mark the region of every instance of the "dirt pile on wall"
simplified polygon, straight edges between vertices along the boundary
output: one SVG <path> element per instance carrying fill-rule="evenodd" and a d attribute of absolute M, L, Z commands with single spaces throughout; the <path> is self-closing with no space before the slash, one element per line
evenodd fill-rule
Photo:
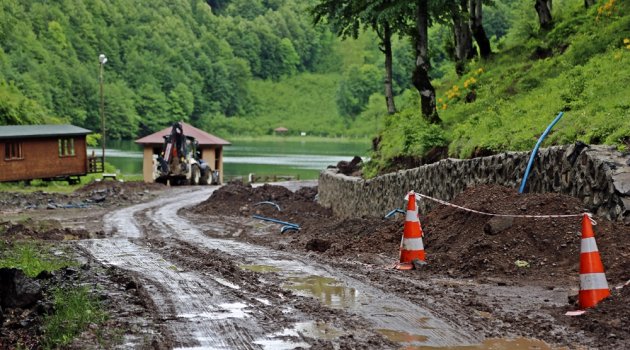
<path fill-rule="evenodd" d="M 428 213 L 422 222 L 426 235 L 426 250 L 434 270 L 437 266 L 456 276 L 465 277 L 488 276 L 517 276 L 531 279 L 562 278 L 567 275 L 578 277 L 582 217 L 552 218 L 503 218 L 477 214 L 446 206 L 440 206 Z M 464 207 L 488 213 L 538 216 L 579 214 L 583 212 L 580 201 L 572 197 L 559 194 L 518 194 L 516 190 L 497 186 L 480 186 L 466 190 L 451 202 Z M 630 261 L 629 247 L 630 227 L 601 219 L 594 227 L 596 239 L 609 280 L 617 283 L 630 279 L 629 265 Z"/>
<path fill-rule="evenodd" d="M 542 194 L 519 194 L 515 189 L 487 185 L 468 189 L 452 200 L 453 204 L 479 211 L 496 214 L 545 216 L 550 215 L 577 215 L 569 217 L 498 217 L 469 212 L 442 204 L 428 213 L 420 213 L 420 220 L 425 234 L 424 239 L 427 262 L 421 269 L 411 273 L 408 277 L 421 279 L 428 275 L 471 279 L 481 282 L 507 285 L 538 284 L 552 289 L 558 287 L 578 289 L 582 214 L 584 210 L 581 201 L 570 196 L 550 193 Z M 205 203 L 195 209 L 199 213 L 243 216 L 248 217 L 256 214 L 299 224 L 301 231 L 264 235 L 257 234 L 247 237 L 250 242 L 295 251 L 299 254 L 309 252 L 335 263 L 363 263 L 382 267 L 391 266 L 398 260 L 401 237 L 403 233 L 404 214 L 388 219 L 380 218 L 338 219 L 315 201 L 315 189 L 309 189 L 309 195 L 300 196 L 277 187 L 268 185 L 258 188 L 230 185 L 217 190 Z M 630 280 L 630 226 L 595 217 L 598 223 L 594 228 L 597 243 L 613 295 L 583 318 L 569 318 L 563 314 L 578 307 L 569 300 L 564 307 L 550 307 L 549 311 L 558 321 L 591 334 L 600 344 L 614 347 L 630 338 L 630 330 L 626 330 L 630 311 L 630 286 L 620 289 L 614 288 Z M 281 207 L 281 211 L 269 204 L 255 205 L 260 201 L 272 201 Z"/>
<path fill-rule="evenodd" d="M 459 277 L 497 277 L 538 279 L 559 278 L 578 278 L 582 216 L 555 218 L 504 218 L 478 214 L 442 205 L 425 215 L 420 214 L 429 271 Z M 340 219 L 333 216 L 330 210 L 322 207 L 315 201 L 316 188 L 304 188 L 294 193 L 280 186 L 266 185 L 256 188 L 231 183 L 215 191 L 210 198 L 192 210 L 198 213 L 244 216 L 261 215 L 301 225 L 301 232 L 292 234 L 290 244 L 297 249 L 312 249 L 326 255 L 353 258 L 360 254 L 364 256 L 377 255 L 397 259 L 403 230 L 404 214 L 390 219 L 381 218 Z M 582 214 L 581 201 L 569 196 L 551 193 L 541 194 L 518 194 L 515 189 L 487 185 L 468 189 L 453 200 L 453 204 L 487 213 L 540 216 Z M 622 283 L 630 278 L 630 226 L 601 219 L 594 227 L 596 239 L 609 280 L 613 283 Z M 279 205 L 281 210 L 270 204 L 261 204 L 264 200 Z"/>

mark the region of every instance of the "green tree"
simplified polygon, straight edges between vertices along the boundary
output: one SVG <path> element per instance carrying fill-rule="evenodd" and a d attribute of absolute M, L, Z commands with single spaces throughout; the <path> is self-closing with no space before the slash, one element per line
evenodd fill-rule
<path fill-rule="evenodd" d="M 540 27 L 545 30 L 550 30 L 553 26 L 553 21 L 551 12 L 552 10 L 552 0 L 535 0 L 535 4 L 534 6 L 536 11 L 538 15 Z"/>
<path fill-rule="evenodd" d="M 385 77 L 384 82 L 387 110 L 391 115 L 396 112 L 393 90 L 393 67 L 392 36 L 398 27 L 392 27 L 391 23 L 400 20 L 399 14 L 383 10 L 387 9 L 388 1 L 356 1 L 346 0 L 342 1 L 330 0 L 322 0 L 311 10 L 315 18 L 315 24 L 327 18 L 335 29 L 338 35 L 343 38 L 351 37 L 356 39 L 361 28 L 364 27 L 370 28 L 378 34 L 380 40 L 379 48 L 385 57 Z"/>
<path fill-rule="evenodd" d="M 364 65 L 360 67 L 354 66 L 349 68 L 339 85 L 336 98 L 338 107 L 341 113 L 353 119 L 365 109 L 371 95 L 380 90 L 382 74 L 376 66 L 372 65 Z"/>
<path fill-rule="evenodd" d="M 169 111 L 173 118 L 177 120 L 189 121 L 191 115 L 194 109 L 194 97 L 192 93 L 185 84 L 180 83 L 172 90 L 171 90 L 168 96 L 168 101 L 170 106 Z"/>
<path fill-rule="evenodd" d="M 136 113 L 132 114 L 138 116 L 142 130 L 151 132 L 159 130 L 167 126 L 173 121 L 173 117 L 169 113 L 169 104 L 165 95 L 159 87 L 151 84 L 145 84 L 138 89 L 136 97 L 135 106 Z"/>
<path fill-rule="evenodd" d="M 483 4 L 482 0 L 469 0 L 470 20 L 470 26 L 471 30 L 476 42 L 479 49 L 479 53 L 482 58 L 488 58 L 492 53 L 490 43 L 484 28 L 483 23 L 483 16 L 482 14 Z"/>
<path fill-rule="evenodd" d="M 45 122 L 51 119 L 47 117 L 43 108 L 35 101 L 24 96 L 15 85 L 0 82 L 0 125 L 36 124 Z"/>
<path fill-rule="evenodd" d="M 107 139 L 130 139 L 135 137 L 138 133 L 138 122 L 140 118 L 136 112 L 133 91 L 127 87 L 123 82 L 115 82 L 105 86 L 107 93 L 107 97 L 105 105 L 105 126 Z M 147 121 L 147 119 L 142 120 Z"/>
<path fill-rule="evenodd" d="M 287 38 L 283 38 L 280 42 L 279 48 L 278 49 L 282 66 L 281 70 L 283 71 L 286 76 L 291 76 L 297 72 L 297 68 L 300 62 L 299 56 L 295 50 L 291 41 Z"/>

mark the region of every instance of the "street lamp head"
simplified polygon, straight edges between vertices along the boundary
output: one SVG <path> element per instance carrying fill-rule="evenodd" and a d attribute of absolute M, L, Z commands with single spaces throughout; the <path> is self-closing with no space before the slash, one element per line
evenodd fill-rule
<path fill-rule="evenodd" d="M 100 54 L 99 56 L 99 60 L 100 64 L 105 64 L 107 61 L 107 59 L 105 55 L 104 54 Z"/>

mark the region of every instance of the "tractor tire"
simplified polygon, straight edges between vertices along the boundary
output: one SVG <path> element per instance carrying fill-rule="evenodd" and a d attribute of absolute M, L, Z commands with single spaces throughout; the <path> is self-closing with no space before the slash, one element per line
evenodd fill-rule
<path fill-rule="evenodd" d="M 210 170 L 208 169 L 206 169 L 202 174 L 200 178 L 199 183 L 201 185 L 207 185 L 209 184 L 209 180 Z"/>
<path fill-rule="evenodd" d="M 190 185 L 199 185 L 200 183 L 200 170 L 198 166 L 194 165 L 193 165 L 191 169 L 191 172 Z"/>

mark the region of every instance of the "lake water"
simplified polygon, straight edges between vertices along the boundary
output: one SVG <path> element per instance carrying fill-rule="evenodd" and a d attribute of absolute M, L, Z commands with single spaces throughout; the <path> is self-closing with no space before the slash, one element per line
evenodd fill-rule
<path fill-rule="evenodd" d="M 301 179 L 314 179 L 318 177 L 319 173 L 329 165 L 334 165 L 343 160 L 349 161 L 356 155 L 366 158 L 370 147 L 369 141 L 315 141 L 311 139 L 307 141 L 289 141 L 278 137 L 278 140 L 268 141 L 231 141 L 232 145 L 224 147 L 224 175 L 227 179 L 237 176 L 246 176 L 251 173 L 261 176 L 279 175 L 292 176 L 297 176 Z M 119 141 L 113 140 L 108 142 L 106 153 L 106 161 L 119 169 L 121 174 L 129 175 L 142 174 L 142 147 L 131 141 Z M 100 155 L 100 148 L 94 150 L 96 154 Z M 93 149 L 89 149 L 90 154 Z"/>

